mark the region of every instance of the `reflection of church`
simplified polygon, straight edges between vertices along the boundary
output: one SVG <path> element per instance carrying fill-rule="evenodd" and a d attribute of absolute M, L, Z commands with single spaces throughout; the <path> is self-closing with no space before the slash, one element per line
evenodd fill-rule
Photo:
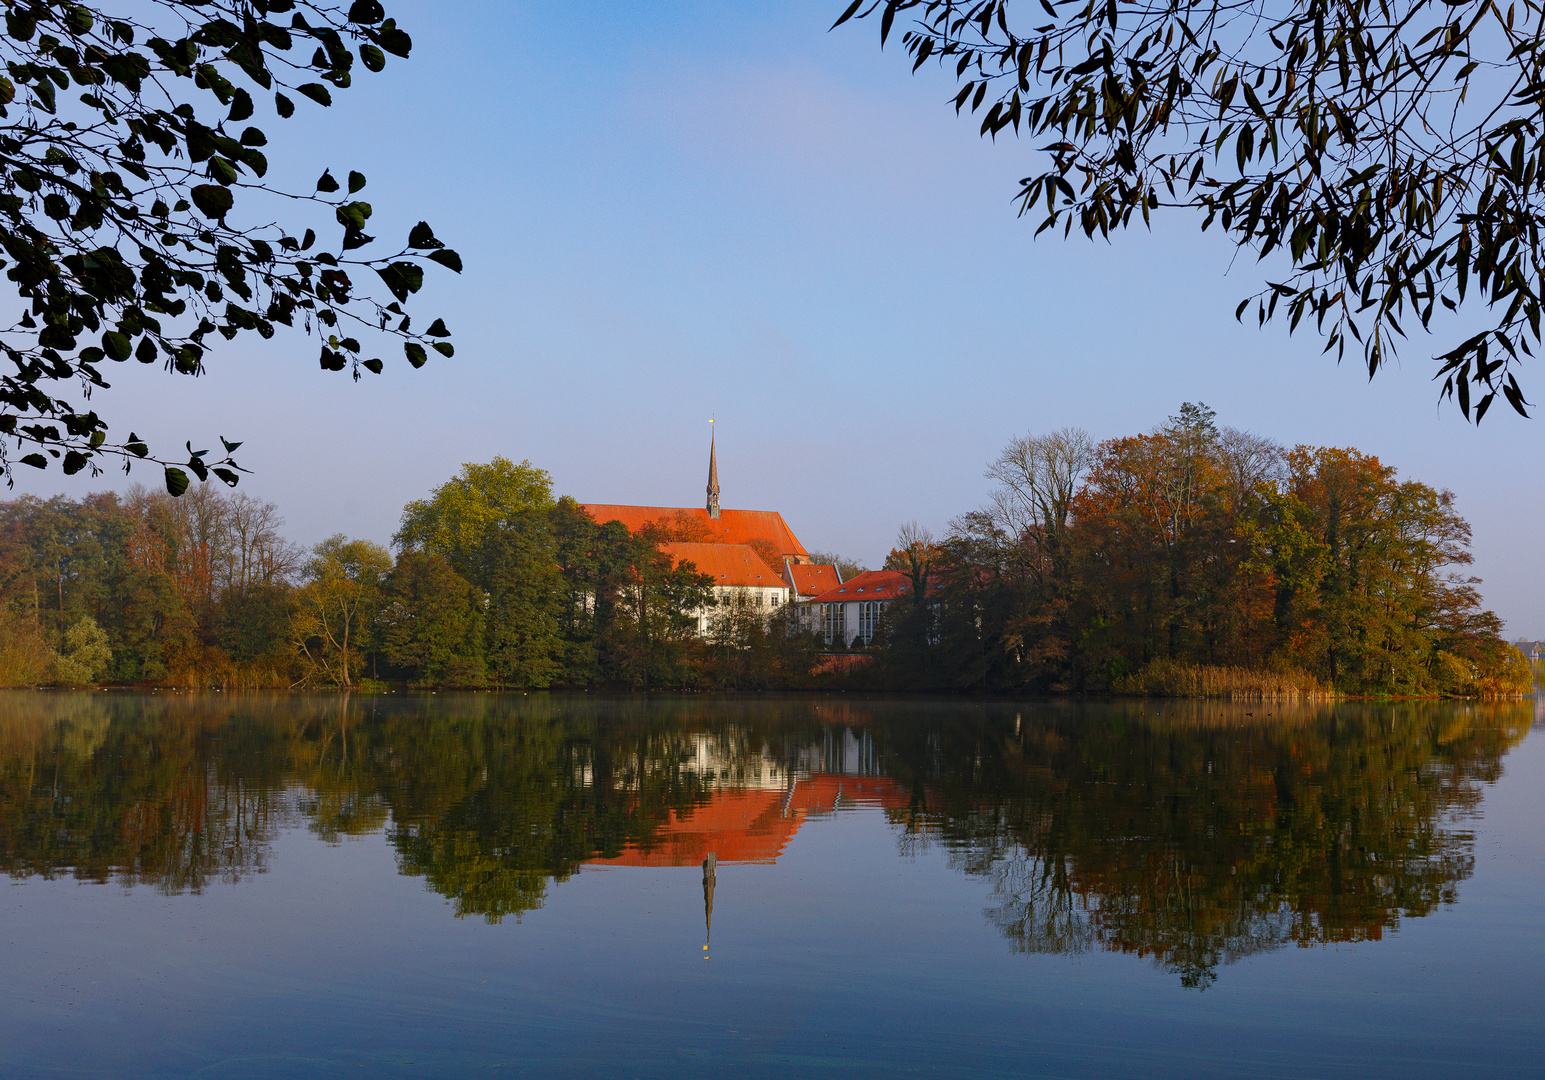
<path fill-rule="evenodd" d="M 645 846 L 631 847 L 617 857 L 592 859 L 587 865 L 599 868 L 618 866 L 682 867 L 700 864 L 713 853 L 718 863 L 775 863 L 806 819 L 830 816 L 838 810 L 861 807 L 903 808 L 910 803 L 910 794 L 881 772 L 871 737 L 849 730 L 839 735 L 829 731 L 822 743 L 802 748 L 792 760 L 780 760 L 765 752 L 750 756 L 730 754 L 726 744 L 706 735 L 696 737 L 693 758 L 684 767 L 707 782 L 712 792 L 707 801 L 686 811 L 673 812 Z"/>
<path fill-rule="evenodd" d="M 701 508 L 669 507 L 590 503 L 581 505 L 598 522 L 619 521 L 633 533 L 651 525 L 670 538 L 661 548 L 676 563 L 688 562 L 713 578 L 716 600 L 721 603 L 739 599 L 769 614 L 786 604 L 806 601 L 839 585 L 842 579 L 835 566 L 816 563 L 777 511 L 721 509 L 715 442 L 711 442 L 706 504 Z M 700 631 L 708 629 L 707 612 L 698 613 Z"/>

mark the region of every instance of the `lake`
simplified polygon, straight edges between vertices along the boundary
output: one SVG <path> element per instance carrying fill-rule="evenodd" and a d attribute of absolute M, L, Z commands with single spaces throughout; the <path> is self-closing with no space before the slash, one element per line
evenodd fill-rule
<path fill-rule="evenodd" d="M 737 1077 L 921 1075 L 971 1077 L 1513 1077 L 1545 1074 L 1545 722 L 1539 701 L 1261 704 L 1131 701 L 969 702 L 843 697 L 639 698 L 515 694 L 332 696 L 6 692 L 0 700 L 0 1076 Z"/>

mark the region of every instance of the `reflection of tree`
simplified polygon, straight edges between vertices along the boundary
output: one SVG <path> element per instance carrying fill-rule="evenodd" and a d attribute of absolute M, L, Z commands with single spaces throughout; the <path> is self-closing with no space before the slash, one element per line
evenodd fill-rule
<path fill-rule="evenodd" d="M 629 848 L 650 849 L 658 830 L 672 815 L 707 801 L 718 778 L 693 770 L 693 736 L 704 729 L 699 712 L 692 727 L 678 722 L 671 709 L 652 709 L 638 702 L 603 709 L 538 703 L 517 709 L 491 698 L 473 698 L 435 706 L 433 714 L 406 713 L 388 720 L 375 729 L 382 746 L 413 753 L 397 755 L 383 787 L 394 816 L 391 834 L 403 872 L 424 876 L 431 887 L 453 900 L 458 915 L 479 914 L 492 922 L 542 905 L 548 879 L 564 881 L 592 858 L 614 856 Z M 760 741 L 722 720 L 706 725 L 760 748 Z"/>
<path fill-rule="evenodd" d="M 0 868 L 14 876 L 70 874 L 81 880 L 152 884 L 166 892 L 197 891 L 214 878 L 233 880 L 264 869 L 267 846 L 283 812 L 283 793 L 277 786 L 211 758 L 209 740 L 223 718 L 202 716 L 167 698 L 135 698 L 130 705 L 94 695 L 47 696 L 16 694 L 0 697 Z"/>
<path fill-rule="evenodd" d="M 232 881 L 265 868 L 271 839 L 282 824 L 303 824 L 327 842 L 386 830 L 404 873 L 423 876 L 430 887 L 451 899 L 458 914 L 500 919 L 542 905 L 549 879 L 563 881 L 590 859 L 651 847 L 662 823 L 707 801 L 715 788 L 733 783 L 768 750 L 771 729 L 793 748 L 810 744 L 817 729 L 804 709 L 719 708 L 707 724 L 698 705 L 444 695 L 412 699 L 271 695 L 32 695 L 0 695 L 0 869 L 15 876 L 72 874 L 83 880 L 155 885 L 166 892 L 199 891 L 214 879 Z M 713 734 L 716 770 L 703 771 L 693 757 L 703 732 Z"/>
<path fill-rule="evenodd" d="M 1221 704 L 1047 706 L 1021 716 L 996 706 L 893 703 L 868 707 L 816 700 L 717 702 L 452 695 L 406 698 L 264 695 L 137 696 L 0 694 L 0 871 L 190 891 L 264 870 L 278 828 L 303 824 L 328 842 L 385 831 L 403 873 L 420 876 L 459 913 L 496 921 L 543 905 L 549 881 L 564 881 L 584 863 L 668 844 L 667 826 L 724 791 L 776 783 L 797 772 L 884 772 L 911 793 L 910 804 L 889 811 L 905 852 L 940 847 L 958 870 L 991 881 L 990 921 L 1022 951 L 1075 953 L 1108 948 L 1145 956 L 1191 985 L 1207 986 L 1221 964 L 1281 946 L 1370 940 L 1449 901 L 1472 869 L 1471 839 L 1460 823 L 1534 718 L 1530 705 L 1336 705 L 1255 715 Z M 860 759 L 850 757 L 854 729 L 868 731 Z"/>
<path fill-rule="evenodd" d="M 1447 822 L 1479 804 L 1481 783 L 1499 776 L 1501 756 L 1527 732 L 1532 709 L 1526 704 L 1481 707 L 1427 704 L 1307 708 L 1256 719 L 1238 708 L 1165 704 L 1159 717 L 1150 705 L 1123 705 L 1054 714 L 1019 731 L 990 723 L 953 730 L 944 745 L 893 747 L 893 767 L 911 758 L 933 801 L 927 823 L 961 871 L 990 877 L 994 887 L 988 919 L 1025 952 L 1079 952 L 1096 946 L 1146 955 L 1190 985 L 1206 986 L 1222 964 L 1281 946 L 1376 940 L 1406 917 L 1419 917 L 1456 898 L 1456 885 L 1472 871 L 1471 834 Z"/>

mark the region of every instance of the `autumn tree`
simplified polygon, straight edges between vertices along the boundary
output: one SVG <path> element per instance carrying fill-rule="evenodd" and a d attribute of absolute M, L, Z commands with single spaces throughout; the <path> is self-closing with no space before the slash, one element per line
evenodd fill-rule
<path fill-rule="evenodd" d="M 1110 439 L 1094 447 L 1061 512 L 1031 498 L 1035 446 L 1016 439 L 988 472 L 1006 478 L 982 509 L 959 516 L 937 543 L 911 533 L 892 555 L 889 568 L 915 571 L 927 563 L 927 630 L 906 623 L 913 607 L 894 608 L 884 635 L 886 667 L 898 683 L 961 688 L 1094 689 L 1170 686 L 1163 673 L 1229 670 L 1272 674 L 1296 686 L 1332 686 L 1347 692 L 1494 696 L 1530 692 L 1518 652 L 1501 640 L 1501 621 L 1482 607 L 1476 580 L 1467 576 L 1470 534 L 1451 494 L 1398 476 L 1375 458 L 1351 449 L 1300 447 L 1288 452 L 1264 438 L 1219 425 L 1206 405 L 1188 403 L 1151 433 Z"/>
<path fill-rule="evenodd" d="M 367 540 L 351 540 L 339 533 L 316 545 L 306 569 L 306 584 L 296 593 L 296 606 L 291 625 L 291 639 L 306 668 L 305 681 L 326 683 L 347 689 L 353 686 L 381 606 L 383 580 L 393 564 L 387 550 Z"/>
<path fill-rule="evenodd" d="M 809 556 L 814 565 L 833 565 L 842 579 L 846 580 L 867 570 L 861 561 L 834 551 L 810 551 Z M 782 571 L 782 557 L 774 550 L 775 560 L 768 563 L 776 570 Z"/>

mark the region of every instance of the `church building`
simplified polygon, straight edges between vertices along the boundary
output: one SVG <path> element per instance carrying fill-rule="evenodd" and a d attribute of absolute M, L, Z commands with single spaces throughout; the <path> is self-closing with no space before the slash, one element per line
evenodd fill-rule
<path fill-rule="evenodd" d="M 661 547 L 678 564 L 688 562 L 714 579 L 714 591 L 720 604 L 742 595 L 753 608 L 763 608 L 769 614 L 784 605 L 814 596 L 840 584 L 841 578 L 835 566 L 817 565 L 778 511 L 721 508 L 715 438 L 711 443 L 705 506 L 697 508 L 588 503 L 580 504 L 598 522 L 620 521 L 632 533 L 654 524 L 671 539 Z M 699 630 L 707 631 L 711 613 L 698 612 Z"/>

